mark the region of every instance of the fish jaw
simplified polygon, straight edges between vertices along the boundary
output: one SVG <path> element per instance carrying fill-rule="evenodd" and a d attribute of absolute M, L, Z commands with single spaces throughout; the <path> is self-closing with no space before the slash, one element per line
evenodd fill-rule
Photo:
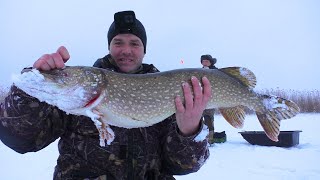
<path fill-rule="evenodd" d="M 25 72 L 20 75 L 13 78 L 14 85 L 21 89 L 25 92 L 31 96 L 36 97 L 39 101 L 48 103 L 55 106 L 69 114 L 73 114 L 79 109 L 83 108 L 101 93 L 101 88 L 97 82 L 97 78 L 93 80 L 89 76 L 83 77 L 84 71 L 77 69 L 72 70 L 68 69 L 64 70 L 45 71 L 41 72 L 33 68 L 32 70 Z M 83 83 L 84 79 L 88 82 Z"/>
<path fill-rule="evenodd" d="M 14 77 L 14 84 L 28 94 L 38 99 L 39 101 L 48 103 L 57 107 L 68 114 L 79 115 L 83 115 L 89 117 L 94 123 L 99 133 L 100 141 L 100 146 L 105 146 L 105 141 L 109 146 L 115 137 L 114 133 L 107 123 L 101 119 L 105 116 L 95 108 L 100 104 L 104 103 L 106 96 L 105 91 L 103 91 L 104 80 L 103 75 L 100 70 L 90 68 L 90 70 L 82 67 L 74 67 L 60 70 L 45 71 L 41 72 L 35 69 L 33 69 L 23 73 L 19 76 Z"/>

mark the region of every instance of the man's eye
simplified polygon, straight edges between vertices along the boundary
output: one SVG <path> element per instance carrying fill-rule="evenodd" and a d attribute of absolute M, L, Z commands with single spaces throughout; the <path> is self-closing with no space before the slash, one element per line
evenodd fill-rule
<path fill-rule="evenodd" d="M 137 47 L 141 45 L 138 43 L 131 43 L 133 47 L 134 46 Z"/>

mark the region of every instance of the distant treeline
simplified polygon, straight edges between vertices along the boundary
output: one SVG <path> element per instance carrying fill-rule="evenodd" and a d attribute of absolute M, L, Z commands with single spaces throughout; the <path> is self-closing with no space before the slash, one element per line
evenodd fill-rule
<path fill-rule="evenodd" d="M 300 108 L 300 112 L 303 113 L 320 113 L 320 91 L 318 90 L 303 90 L 301 91 L 297 90 L 293 90 L 273 89 L 263 89 L 265 90 L 260 90 L 256 92 L 263 94 L 280 96 L 281 97 L 295 102 Z M 8 88 L 5 88 L 0 86 L 0 102 L 7 96 Z"/>

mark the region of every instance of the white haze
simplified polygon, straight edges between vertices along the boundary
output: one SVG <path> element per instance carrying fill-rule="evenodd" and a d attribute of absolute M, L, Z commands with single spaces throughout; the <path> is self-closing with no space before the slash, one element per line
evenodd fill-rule
<path fill-rule="evenodd" d="M 147 31 L 148 41 L 145 62 L 154 64 L 162 71 L 179 68 L 194 67 L 200 67 L 199 59 L 201 54 L 209 53 L 218 59 L 217 67 L 237 66 L 246 67 L 255 73 L 258 81 L 257 88 L 306 89 L 319 89 L 320 85 L 317 79 L 320 75 L 319 66 L 320 68 L 320 1 L 316 0 L 241 0 L 227 0 L 223 1 L 211 0 L 188 1 L 178 0 L 174 1 L 126 0 L 111 1 L 99 0 L 90 1 L 84 0 L 31 0 L 27 1 L 11 0 L 2 0 L 0 4 L 0 44 L 1 74 L 0 83 L 10 84 L 10 74 L 19 72 L 23 67 L 32 66 L 33 62 L 43 54 L 55 52 L 60 45 L 64 45 L 70 50 L 71 58 L 67 65 L 84 65 L 91 66 L 95 60 L 108 53 L 107 40 L 107 33 L 109 26 L 113 20 L 113 14 L 118 11 L 125 10 L 134 10 L 138 19 L 143 22 Z M 185 64 L 180 64 L 182 59 Z"/>

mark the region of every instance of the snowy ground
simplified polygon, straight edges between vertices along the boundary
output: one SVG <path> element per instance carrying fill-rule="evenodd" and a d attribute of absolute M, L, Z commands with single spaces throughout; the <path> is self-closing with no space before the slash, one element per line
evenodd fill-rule
<path fill-rule="evenodd" d="M 291 120 L 282 121 L 281 130 L 303 130 L 300 134 L 300 144 L 295 147 L 288 148 L 272 147 L 254 146 L 247 143 L 238 132 L 244 130 L 262 130 L 255 116 L 247 116 L 244 129 L 238 130 L 233 128 L 220 116 L 216 116 L 215 126 L 217 131 L 226 131 L 228 139 L 226 143 L 213 145 L 210 149 L 211 156 L 204 166 L 196 173 L 185 176 L 175 176 L 179 180 L 210 179 L 222 179 L 226 180 L 241 179 L 249 180 L 253 179 L 266 180 L 320 180 L 320 140 L 318 132 L 320 125 L 320 114 L 301 114 Z M 16 153 L 0 143 L 0 179 L 11 179 L 16 180 L 20 179 L 29 180 L 43 180 L 52 179 L 52 175 L 58 154 L 57 149 L 57 141 L 45 149 L 36 153 L 30 153 L 23 155 Z"/>
<path fill-rule="evenodd" d="M 318 131 L 320 123 L 320 114 L 301 114 L 293 119 L 282 121 L 281 126 L 281 130 L 303 130 L 300 134 L 300 143 L 298 146 L 289 148 L 271 147 L 252 145 L 246 142 L 238 132 L 240 131 L 233 128 L 228 124 L 224 120 L 220 115 L 216 119 L 216 125 L 217 131 L 226 130 L 228 141 L 223 144 L 217 144 L 210 148 L 211 155 L 209 161 L 196 173 L 185 176 L 175 177 L 179 180 L 207 179 L 209 177 L 212 179 L 222 179 L 226 180 L 241 179 L 249 180 L 253 179 L 266 180 L 320 180 L 320 168 L 319 164 L 320 160 L 320 141 Z M 244 130 L 262 130 L 255 116 L 248 116 L 246 119 Z"/>

